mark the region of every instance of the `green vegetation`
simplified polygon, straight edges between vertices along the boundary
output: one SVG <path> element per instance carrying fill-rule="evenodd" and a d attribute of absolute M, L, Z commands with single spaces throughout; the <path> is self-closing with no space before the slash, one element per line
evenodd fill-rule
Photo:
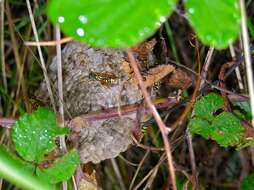
<path fill-rule="evenodd" d="M 225 106 L 223 97 L 219 95 L 221 89 L 217 88 L 217 93 L 200 92 L 207 95 L 197 99 L 192 110 L 187 113 L 189 117 L 178 121 L 183 111 L 180 107 L 188 102 L 197 84 L 195 76 L 201 76 L 197 68 L 202 68 L 201 61 L 206 59 L 207 46 L 215 48 L 217 53 L 207 78 L 213 85 L 218 83 L 218 70 L 229 60 L 239 62 L 244 51 L 234 43 L 240 35 L 240 9 L 238 0 L 188 0 L 180 2 L 176 0 L 130 0 L 126 1 L 116 0 L 49 0 L 47 4 L 43 1 L 35 1 L 32 6 L 40 40 L 50 41 L 53 37 L 53 31 L 48 19 L 66 35 L 92 46 L 100 48 L 108 47 L 113 48 L 130 48 L 150 38 L 155 38 L 158 42 L 153 48 L 144 48 L 140 52 L 148 55 L 147 49 L 155 54 L 156 64 L 167 64 L 176 58 L 175 67 L 179 65 L 192 71 L 192 86 L 182 90 L 187 95 L 179 98 L 179 105 L 162 110 L 160 113 L 169 129 L 176 121 L 182 125 L 168 134 L 172 148 L 173 157 L 176 161 L 177 173 L 176 182 L 179 189 L 189 189 L 195 185 L 199 188 L 224 189 L 224 182 L 229 183 L 235 180 L 239 184 L 239 154 L 248 155 L 243 148 L 248 148 L 254 144 L 254 133 L 249 123 L 252 118 L 250 105 L 248 99 L 244 101 L 232 101 L 228 98 L 230 103 L 228 111 L 224 111 Z M 70 180 L 80 162 L 79 153 L 71 143 L 67 145 L 68 152 L 62 153 L 57 146 L 59 136 L 66 135 L 73 135 L 68 127 L 60 128 L 57 119 L 57 114 L 46 108 L 40 108 L 30 113 L 28 100 L 33 90 L 37 88 L 42 77 L 41 71 L 38 65 L 41 61 L 34 48 L 23 46 L 25 41 L 34 40 L 30 21 L 26 11 L 26 3 L 15 0 L 5 2 L 2 0 L 6 18 L 0 23 L 0 35 L 5 37 L 0 48 L 4 48 L 6 52 L 0 52 L 1 63 L 0 76 L 0 117 L 15 117 L 17 121 L 8 129 L 0 128 L 0 176 L 10 183 L 0 181 L 0 188 L 12 189 L 12 184 L 22 189 L 35 190 L 47 190 L 60 189 L 61 182 L 68 182 L 68 188 L 73 189 Z M 84 179 L 88 178 L 92 183 L 97 185 L 97 178 L 92 176 L 97 171 L 102 179 L 98 180 L 108 189 L 120 189 L 125 185 L 132 187 L 148 189 L 171 188 L 172 183 L 169 179 L 169 172 L 166 166 L 163 142 L 155 121 L 144 123 L 137 116 L 138 124 L 149 126 L 146 133 L 137 146 L 115 159 L 117 167 L 111 162 L 106 161 L 96 167 L 89 163 L 84 166 Z M 232 94 L 239 98 L 247 94 L 246 83 L 240 95 L 236 95 L 240 90 L 236 87 L 235 76 L 231 76 L 232 81 L 225 81 L 229 86 L 221 91 L 228 90 L 228 96 Z M 169 75 L 162 83 L 160 87 L 164 92 L 166 98 L 174 94 L 182 89 L 177 87 L 168 85 L 167 80 L 171 83 Z M 194 151 L 199 162 L 198 169 L 190 171 L 190 159 L 193 163 L 186 150 L 187 146 Z M 254 173 L 244 179 L 241 184 L 241 190 L 251 190 L 254 186 Z M 54 55 L 52 49 L 43 47 L 42 51 L 48 64 Z M 193 147 L 185 144 L 186 134 L 186 126 L 193 135 Z M 217 164 L 212 173 L 209 168 L 208 160 L 201 160 L 209 154 L 213 159 Z M 251 15 L 247 22 L 250 35 L 254 40 L 254 27 Z M 237 51 L 236 61 L 226 48 L 233 44 Z M 225 159 L 229 164 L 222 175 L 216 169 L 228 164 L 218 162 Z M 139 69 L 144 73 L 148 72 L 141 63 Z M 189 36 L 196 36 L 194 44 Z M 199 184 L 195 184 L 198 170 Z M 184 79 L 179 79 L 178 83 L 185 82 Z M 252 1 L 245 4 L 251 7 Z M 248 171 L 253 172 L 253 165 Z M 10 6 L 11 12 L 6 8 Z M 205 180 L 212 176 L 211 180 Z M 5 29 L 8 24 L 9 30 Z"/>

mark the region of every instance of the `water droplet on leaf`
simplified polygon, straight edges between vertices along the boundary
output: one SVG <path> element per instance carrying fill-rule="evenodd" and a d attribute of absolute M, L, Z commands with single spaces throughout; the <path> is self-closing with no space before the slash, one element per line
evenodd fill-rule
<path fill-rule="evenodd" d="M 84 24 L 86 24 L 88 21 L 87 17 L 83 15 L 81 15 L 77 18 Z"/>
<path fill-rule="evenodd" d="M 139 33 L 139 36 L 143 36 L 144 34 L 143 30 L 142 32 L 141 30 Z"/>
<path fill-rule="evenodd" d="M 80 37 L 84 36 L 85 32 L 84 29 L 80 28 L 79 27 L 76 31 L 79 37 L 80 35 Z"/>
<path fill-rule="evenodd" d="M 161 23 L 160 22 L 156 22 L 155 25 L 157 26 L 161 26 Z"/>
<path fill-rule="evenodd" d="M 162 23 L 166 21 L 166 17 L 162 16 L 160 18 L 160 22 L 162 22 Z"/>
<path fill-rule="evenodd" d="M 189 8 L 188 11 L 191 15 L 192 14 L 195 12 L 195 9 L 193 8 Z"/>
<path fill-rule="evenodd" d="M 66 20 L 65 19 L 63 16 L 59 16 L 58 18 L 58 22 L 61 23 L 62 23 Z"/>

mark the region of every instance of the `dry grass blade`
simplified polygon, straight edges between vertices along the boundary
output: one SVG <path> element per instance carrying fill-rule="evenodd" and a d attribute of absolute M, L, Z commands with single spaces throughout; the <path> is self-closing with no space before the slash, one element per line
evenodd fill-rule
<path fill-rule="evenodd" d="M 144 162 L 149 154 L 150 152 L 151 151 L 146 151 L 145 155 L 144 156 L 140 162 L 137 169 L 136 170 L 134 175 L 130 184 L 129 189 L 130 190 L 133 188 L 134 183 L 141 168 L 144 163 Z"/>
<path fill-rule="evenodd" d="M 58 41 L 57 40 L 53 41 L 43 41 L 36 43 L 38 42 L 31 42 L 29 41 L 25 42 L 25 45 L 28 46 L 37 46 L 39 44 L 41 46 L 56 46 L 58 44 L 63 44 L 69 42 L 73 40 L 71 37 L 65 37 L 67 38 L 63 38 Z"/>
<path fill-rule="evenodd" d="M 246 67 L 247 79 L 249 92 L 250 96 L 250 100 L 252 116 L 252 125 L 254 128 L 254 91 L 253 76 L 253 72 L 252 67 L 250 50 L 248 33 L 247 26 L 246 12 L 244 0 L 240 0 L 241 18 L 241 24 L 243 43 L 244 51 L 244 55 Z"/>
<path fill-rule="evenodd" d="M 113 167 L 113 169 L 117 178 L 119 183 L 122 190 L 126 190 L 126 188 L 121 174 L 119 168 L 115 159 L 114 158 L 110 159 L 110 160 Z"/>
<path fill-rule="evenodd" d="M 165 152 L 164 154 L 162 154 L 159 161 L 154 168 L 152 168 L 144 178 L 132 189 L 134 190 L 138 190 L 141 185 L 154 173 L 154 171 L 158 170 L 159 167 L 166 158 Z M 177 188 L 175 189 L 177 190 Z"/>
<path fill-rule="evenodd" d="M 6 3 L 6 12 L 7 18 L 10 34 L 13 51 L 16 65 L 17 67 L 17 74 L 18 86 L 16 92 L 16 99 L 17 99 L 19 95 L 20 87 L 21 85 L 22 94 L 25 101 L 26 109 L 29 110 L 29 105 L 28 105 L 26 100 L 28 99 L 27 94 L 27 92 L 25 82 L 23 76 L 23 66 L 21 62 L 20 54 L 19 52 L 18 45 L 15 34 L 14 29 L 14 25 L 10 8 L 9 3 Z M 14 107 L 13 111 L 12 116 L 14 116 L 16 111 L 16 107 Z"/>
<path fill-rule="evenodd" d="M 240 70 L 239 67 L 240 66 L 236 67 L 235 71 L 238 83 L 239 89 L 242 90 L 244 89 L 243 80 L 241 76 Z M 233 44 L 231 43 L 229 47 L 231 56 L 232 57 L 232 61 L 234 61 L 236 58 L 236 56 Z"/>
<path fill-rule="evenodd" d="M 34 35 L 37 45 L 37 47 L 40 59 L 40 63 L 42 68 L 44 77 L 46 82 L 47 88 L 50 98 L 51 103 L 54 110 L 55 112 L 56 110 L 55 101 L 53 95 L 52 89 L 50 85 L 50 82 L 48 76 L 46 67 L 45 62 L 43 57 L 41 48 L 39 44 L 39 39 L 38 34 L 35 23 L 32 10 L 31 7 L 30 1 L 28 0 L 26 0 L 26 2 L 29 14 L 30 20 L 31 22 Z"/>
<path fill-rule="evenodd" d="M 58 83 L 58 87 L 59 105 L 60 123 L 60 127 L 64 127 L 64 113 L 63 96 L 63 87 L 62 74 L 61 51 L 61 46 L 58 42 L 56 46 L 57 57 L 56 55 L 57 63 L 57 69 Z M 63 135 L 59 137 L 60 146 L 60 150 L 64 152 L 67 152 L 66 143 L 65 144 L 65 139 L 64 135 Z M 59 27 L 55 27 L 55 31 L 56 41 L 60 41 L 61 37 L 60 31 Z M 62 188 L 63 190 L 67 190 L 68 189 L 67 182 L 62 182 Z"/>
<path fill-rule="evenodd" d="M 0 59 L 2 70 L 2 72 L 3 82 L 5 90 L 7 90 L 7 82 L 6 73 L 4 53 L 4 2 L 6 1 L 2 0 L 0 3 L 0 51 L 1 49 L 0 53 L 1 61 Z"/>

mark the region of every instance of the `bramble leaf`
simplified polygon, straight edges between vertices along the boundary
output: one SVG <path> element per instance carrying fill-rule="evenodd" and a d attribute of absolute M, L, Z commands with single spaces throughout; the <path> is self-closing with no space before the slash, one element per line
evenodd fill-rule
<path fill-rule="evenodd" d="M 240 8 L 239 10 L 238 0 L 186 0 L 185 6 L 187 11 L 187 15 L 192 26 L 194 30 L 197 34 L 201 41 L 205 44 L 220 49 L 225 48 L 236 39 L 240 31 Z"/>
<path fill-rule="evenodd" d="M 80 161 L 79 156 L 76 150 L 73 150 L 69 152 L 69 153 L 62 157 L 53 164 L 50 168 L 46 169 L 41 169 L 37 168 L 36 172 L 37 176 L 44 180 L 45 181 L 49 182 L 51 184 L 55 184 L 64 181 L 66 181 L 71 178 L 76 168 Z"/>
<path fill-rule="evenodd" d="M 249 102 L 245 101 L 243 102 L 235 102 L 234 105 L 240 108 L 241 111 L 243 112 L 247 119 L 251 119 L 252 118 L 251 107 Z"/>
<path fill-rule="evenodd" d="M 195 115 L 198 117 L 203 118 L 209 121 L 211 121 L 214 119 L 213 114 L 216 111 L 222 107 L 224 103 L 224 101 L 222 97 L 214 93 L 211 93 L 203 97 L 195 103 L 194 107 Z"/>
<path fill-rule="evenodd" d="M 55 113 L 54 113 L 46 108 L 39 108 L 39 109 L 30 114 L 31 115 L 25 114 L 22 116 L 13 124 L 12 129 L 12 139 L 14 143 L 16 150 L 20 156 L 24 159 L 28 161 L 42 161 L 44 154 L 45 154 L 55 148 L 55 137 L 59 135 L 68 134 L 68 128 L 62 128 L 58 127 Z"/>
<path fill-rule="evenodd" d="M 48 4 L 48 16 L 54 24 L 58 24 L 64 33 L 78 40 L 97 47 L 128 47 L 142 41 L 153 34 L 167 18 L 175 7 L 177 0 L 159 0 L 155 1 L 139 0 L 130 0 L 126 1 L 112 0 L 94 0 L 90 1 L 84 0 L 75 1 L 71 0 L 51 0 Z"/>
<path fill-rule="evenodd" d="M 211 127 L 213 129 L 211 132 L 211 138 L 217 142 L 219 144 L 224 147 L 232 146 L 236 146 L 241 143 L 243 136 L 244 128 L 241 124 L 240 120 L 237 118 L 231 113 L 227 112 L 224 112 L 220 114 L 214 119 L 212 124 Z"/>
<path fill-rule="evenodd" d="M 212 130 L 208 121 L 200 118 L 194 118 L 189 122 L 188 126 L 190 130 L 193 134 L 198 134 L 202 136 L 207 139 L 210 137 L 211 131 Z"/>
<path fill-rule="evenodd" d="M 240 120 L 236 116 L 229 112 L 223 112 L 216 116 L 213 115 L 215 111 L 222 107 L 224 102 L 222 97 L 214 93 L 211 93 L 197 101 L 194 106 L 195 114 L 193 118 L 189 121 L 188 127 L 193 134 L 197 134 L 207 139 L 210 138 L 216 141 L 220 145 L 224 147 L 232 146 L 238 149 L 254 144 L 254 137 L 249 136 L 245 136 L 246 129 L 242 125 Z"/>

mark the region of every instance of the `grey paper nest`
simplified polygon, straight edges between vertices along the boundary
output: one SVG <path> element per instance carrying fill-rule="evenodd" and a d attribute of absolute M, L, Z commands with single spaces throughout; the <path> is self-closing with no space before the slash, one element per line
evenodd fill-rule
<path fill-rule="evenodd" d="M 126 56 L 124 51 L 119 49 L 105 49 L 93 48 L 81 43 L 73 42 L 66 45 L 62 51 L 63 86 L 65 114 L 69 116 L 74 117 L 84 114 L 109 108 L 138 103 L 143 98 L 136 83 L 133 82 L 129 75 L 124 69 L 123 62 L 126 62 Z M 134 126 L 134 121 L 137 115 L 133 114 L 127 116 L 111 118 L 103 120 L 93 121 L 85 121 L 79 122 L 82 126 L 79 139 L 79 150 L 82 162 L 86 163 L 90 161 L 96 163 L 106 159 L 115 157 L 121 152 L 125 151 L 131 143 L 131 130 Z M 56 58 L 54 58 L 49 68 L 49 77 L 56 92 L 57 90 L 57 67 Z M 39 89 L 36 93 L 37 98 L 48 100 L 48 93 L 46 89 L 45 81 L 43 81 Z"/>

